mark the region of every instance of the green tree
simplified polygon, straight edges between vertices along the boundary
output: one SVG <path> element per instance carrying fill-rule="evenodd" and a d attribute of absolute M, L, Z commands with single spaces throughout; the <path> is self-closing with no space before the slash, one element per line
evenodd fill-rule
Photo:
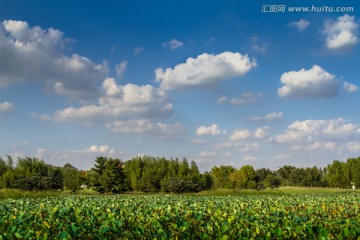
<path fill-rule="evenodd" d="M 212 185 L 216 188 L 232 188 L 233 186 L 233 185 L 229 178 L 230 174 L 235 171 L 235 168 L 231 166 L 224 166 L 222 165 L 218 167 L 216 166 L 211 169 L 210 173 L 212 177 L 214 185 Z"/>
<path fill-rule="evenodd" d="M 348 178 L 349 175 L 346 172 L 346 163 L 338 161 L 339 160 L 334 160 L 332 164 L 328 165 L 326 178 L 328 182 L 330 187 L 336 187 L 343 188 L 350 187 L 351 182 Z"/>
<path fill-rule="evenodd" d="M 284 166 L 280 168 L 277 170 L 277 174 L 281 177 L 282 181 L 282 184 L 288 186 L 292 184 L 290 181 L 292 171 L 296 168 L 293 166 L 284 165 Z"/>
<path fill-rule="evenodd" d="M 321 186 L 321 178 L 322 180 L 321 172 L 316 167 L 308 168 L 310 167 L 306 168 L 305 169 L 305 174 L 303 182 L 304 182 L 304 186 L 314 187 L 314 186 L 318 187 Z"/>
<path fill-rule="evenodd" d="M 281 178 L 275 175 L 271 174 L 269 174 L 269 176 L 268 174 L 264 180 L 264 184 L 265 186 L 273 189 L 274 188 L 278 188 L 281 184 Z"/>
<path fill-rule="evenodd" d="M 243 165 L 239 170 L 235 170 L 235 171 L 231 173 L 229 177 L 231 182 L 233 183 L 234 187 L 238 189 L 243 188 L 256 188 L 257 185 L 255 181 L 256 173 L 256 172 L 253 167 L 254 166 L 247 165 Z"/>
<path fill-rule="evenodd" d="M 354 183 L 356 187 L 360 187 L 360 157 L 356 158 L 351 158 L 347 160 L 346 165 L 346 177 L 350 182 Z"/>
<path fill-rule="evenodd" d="M 304 168 L 295 168 L 291 171 L 290 175 L 290 179 L 289 179 L 291 183 L 295 186 L 304 186 L 305 172 Z"/>
<path fill-rule="evenodd" d="M 123 168 L 123 164 L 120 159 L 116 159 L 104 157 L 97 157 L 95 161 L 96 163 L 92 169 L 91 183 L 94 188 L 98 191 L 102 193 L 106 192 L 110 192 L 117 193 L 125 191 L 126 187 L 125 182 L 125 174 Z"/>
<path fill-rule="evenodd" d="M 66 163 L 63 167 L 62 169 L 64 181 L 63 182 L 63 186 L 67 189 L 68 189 L 73 193 L 77 193 L 80 188 L 81 182 L 81 180 L 80 171 L 73 166 L 69 163 Z"/>
<path fill-rule="evenodd" d="M 267 168 L 260 168 L 262 169 L 257 169 L 256 172 L 255 180 L 257 183 L 261 183 L 265 180 L 268 175 L 272 175 L 276 174 L 274 172 Z"/>

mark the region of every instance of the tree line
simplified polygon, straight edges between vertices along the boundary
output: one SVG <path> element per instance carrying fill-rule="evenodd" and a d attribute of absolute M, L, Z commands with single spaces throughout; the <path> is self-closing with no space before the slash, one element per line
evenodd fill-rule
<path fill-rule="evenodd" d="M 285 165 L 276 171 L 265 168 L 255 169 L 250 165 L 245 165 L 237 169 L 231 166 L 215 166 L 208 172 L 200 173 L 197 165 L 194 161 L 190 162 L 186 159 L 167 159 L 163 157 L 139 156 L 124 162 L 118 158 L 96 157 L 94 166 L 89 170 L 80 170 L 68 163 L 61 167 L 51 165 L 38 158 L 22 157 L 17 159 L 16 163 L 10 155 L 6 159 L 0 158 L 0 188 L 11 188 L 25 190 L 48 190 L 52 191 L 69 190 L 76 193 L 80 188 L 90 188 L 101 193 L 146 192 L 162 192 L 169 193 L 198 192 L 202 190 L 223 188 L 238 189 L 252 189 L 275 188 L 282 186 L 321 187 L 330 187 L 349 188 L 353 185 L 360 186 L 360 158 L 350 158 L 345 162 L 335 160 L 325 168 L 311 167 L 301 168 Z"/>

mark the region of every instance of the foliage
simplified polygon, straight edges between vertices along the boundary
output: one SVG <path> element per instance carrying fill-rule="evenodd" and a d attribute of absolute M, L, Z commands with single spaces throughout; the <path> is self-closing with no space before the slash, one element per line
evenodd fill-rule
<path fill-rule="evenodd" d="M 57 167 L 47 164 L 42 160 L 35 158 L 26 157 L 22 158 L 18 158 L 16 168 L 13 167 L 13 162 L 12 158 L 8 156 L 8 160 L 5 166 L 3 163 L 4 162 L 1 158 L 0 162 L 0 166 L 2 174 L 0 176 L 1 181 L 0 182 L 2 188 L 12 188 L 26 190 L 58 190 L 63 188 L 63 176 L 61 170 Z"/>
<path fill-rule="evenodd" d="M 233 183 L 234 187 L 238 189 L 243 188 L 255 189 L 257 186 L 256 182 L 254 180 L 256 176 L 256 173 L 253 167 L 249 165 L 244 165 L 238 170 L 236 170 L 229 175 L 229 178 L 232 183 Z"/>
<path fill-rule="evenodd" d="M 123 164 L 121 160 L 117 159 L 102 157 L 97 157 L 95 166 L 92 168 L 91 183 L 93 187 L 95 187 L 98 192 L 105 193 L 103 192 L 119 193 L 124 192 L 126 188 L 125 183 L 125 174 L 123 168 Z"/>
<path fill-rule="evenodd" d="M 235 168 L 231 166 L 224 166 L 222 165 L 218 167 L 217 166 L 213 167 L 210 172 L 211 175 L 214 183 L 214 187 L 217 188 L 232 188 L 233 186 L 233 184 L 230 179 L 230 174 L 234 172 L 235 170 Z"/>
<path fill-rule="evenodd" d="M 79 192 L 78 191 L 80 187 L 80 174 L 79 170 L 75 168 L 75 167 L 68 163 L 66 163 L 62 169 L 64 177 L 64 187 L 65 187 L 73 193 Z"/>
<path fill-rule="evenodd" d="M 174 239 L 356 239 L 360 234 L 360 223 L 358 219 L 360 203 L 360 193 L 348 193 L 321 195 L 255 196 L 222 196 L 216 197 L 172 196 L 148 196 L 126 197 L 121 196 L 107 197 L 101 196 L 33 199 L 7 200 L 0 202 L 0 239 L 7 239 Z"/>
<path fill-rule="evenodd" d="M 177 159 L 172 159 L 168 160 L 164 158 L 158 158 L 147 156 L 139 156 L 127 161 L 126 161 L 124 166 L 126 177 L 126 182 L 130 189 L 134 191 L 149 192 L 172 192 L 176 193 L 189 192 L 196 192 L 207 188 L 211 188 L 212 183 L 209 174 L 201 175 L 195 162 L 193 161 L 189 163 L 186 158 L 181 160 Z"/>
<path fill-rule="evenodd" d="M 278 176 L 274 175 L 267 175 L 265 179 L 264 180 L 264 184 L 265 186 L 273 189 L 274 188 L 278 188 L 281 184 L 281 180 Z"/>
<path fill-rule="evenodd" d="M 175 193 L 194 192 L 198 192 L 201 190 L 201 186 L 197 183 L 196 183 L 191 180 L 186 181 L 181 179 L 175 178 L 171 178 L 163 182 L 162 187 L 163 191 L 166 192 Z"/>

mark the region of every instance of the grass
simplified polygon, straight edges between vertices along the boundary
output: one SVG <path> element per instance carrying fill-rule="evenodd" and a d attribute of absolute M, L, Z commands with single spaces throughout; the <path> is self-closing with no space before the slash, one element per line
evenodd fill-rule
<path fill-rule="evenodd" d="M 27 191 L 15 189 L 0 189 L 0 200 L 6 199 L 10 199 L 31 198 L 37 198 L 56 197 L 62 197 L 74 195 L 74 194 L 69 191 Z M 100 195 L 99 193 L 91 189 L 85 189 L 83 190 L 79 190 L 79 192 L 75 195 Z"/>
<path fill-rule="evenodd" d="M 333 188 L 317 187 L 298 187 L 287 186 L 274 189 L 255 190 L 245 189 L 236 190 L 232 189 L 215 189 L 202 191 L 193 195 L 202 196 L 216 196 L 237 195 L 280 195 L 303 194 L 323 194 L 343 192 L 354 191 L 354 190 L 348 189 Z M 355 190 L 355 191 L 359 191 L 360 190 Z"/>
<path fill-rule="evenodd" d="M 334 193 L 341 192 L 354 191 L 354 190 L 348 189 L 333 188 L 321 187 L 295 187 L 288 186 L 284 187 L 280 187 L 279 190 L 280 191 L 285 194 L 319 194 Z M 355 191 L 359 191 L 357 190 L 355 190 Z"/>
<path fill-rule="evenodd" d="M 331 193 L 344 192 L 355 191 L 360 192 L 360 190 L 343 189 L 335 188 L 311 187 L 295 187 L 287 186 L 274 189 L 255 190 L 245 189 L 236 190 L 234 189 L 217 189 L 207 190 L 196 193 L 186 193 L 183 195 L 196 196 L 223 196 L 232 195 L 236 196 L 251 195 L 280 195 L 303 194 L 327 194 Z M 34 198 L 57 197 L 64 197 L 72 195 L 69 191 L 25 191 L 14 189 L 0 189 L 0 200 L 5 199 Z M 160 196 L 171 195 L 175 195 L 177 194 L 159 193 L 148 193 L 131 192 L 123 194 L 126 196 L 136 196 L 153 195 Z M 91 189 L 85 189 L 79 191 L 76 195 L 102 195 L 97 192 Z"/>
<path fill-rule="evenodd" d="M 66 192 L 56 191 L 26 191 L 15 189 L 0 189 L 0 200 L 5 199 L 9 199 L 9 198 L 13 199 L 26 198 L 39 198 L 52 197 L 65 196 L 70 195 L 70 194 Z"/>

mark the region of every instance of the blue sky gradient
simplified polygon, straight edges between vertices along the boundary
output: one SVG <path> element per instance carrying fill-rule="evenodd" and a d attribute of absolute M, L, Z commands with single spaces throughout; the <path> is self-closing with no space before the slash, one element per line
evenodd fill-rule
<path fill-rule="evenodd" d="M 0 156 L 35 156 L 55 165 L 63 165 L 68 162 L 81 169 L 89 169 L 93 165 L 95 157 L 101 155 L 120 158 L 126 160 L 136 155 L 145 155 L 185 158 L 196 161 L 202 171 L 221 165 L 241 166 L 246 164 L 274 169 L 284 165 L 324 167 L 334 159 L 343 160 L 360 155 L 360 117 L 358 108 L 360 79 L 358 71 L 360 59 L 359 37 L 360 19 L 359 15 L 360 3 L 356 0 L 310 1 L 303 2 L 286 0 L 284 12 L 261 12 L 264 7 L 280 5 L 274 1 L 137 1 L 6 1 L 0 1 Z M 353 7 L 343 12 L 290 12 L 289 7 Z"/>

